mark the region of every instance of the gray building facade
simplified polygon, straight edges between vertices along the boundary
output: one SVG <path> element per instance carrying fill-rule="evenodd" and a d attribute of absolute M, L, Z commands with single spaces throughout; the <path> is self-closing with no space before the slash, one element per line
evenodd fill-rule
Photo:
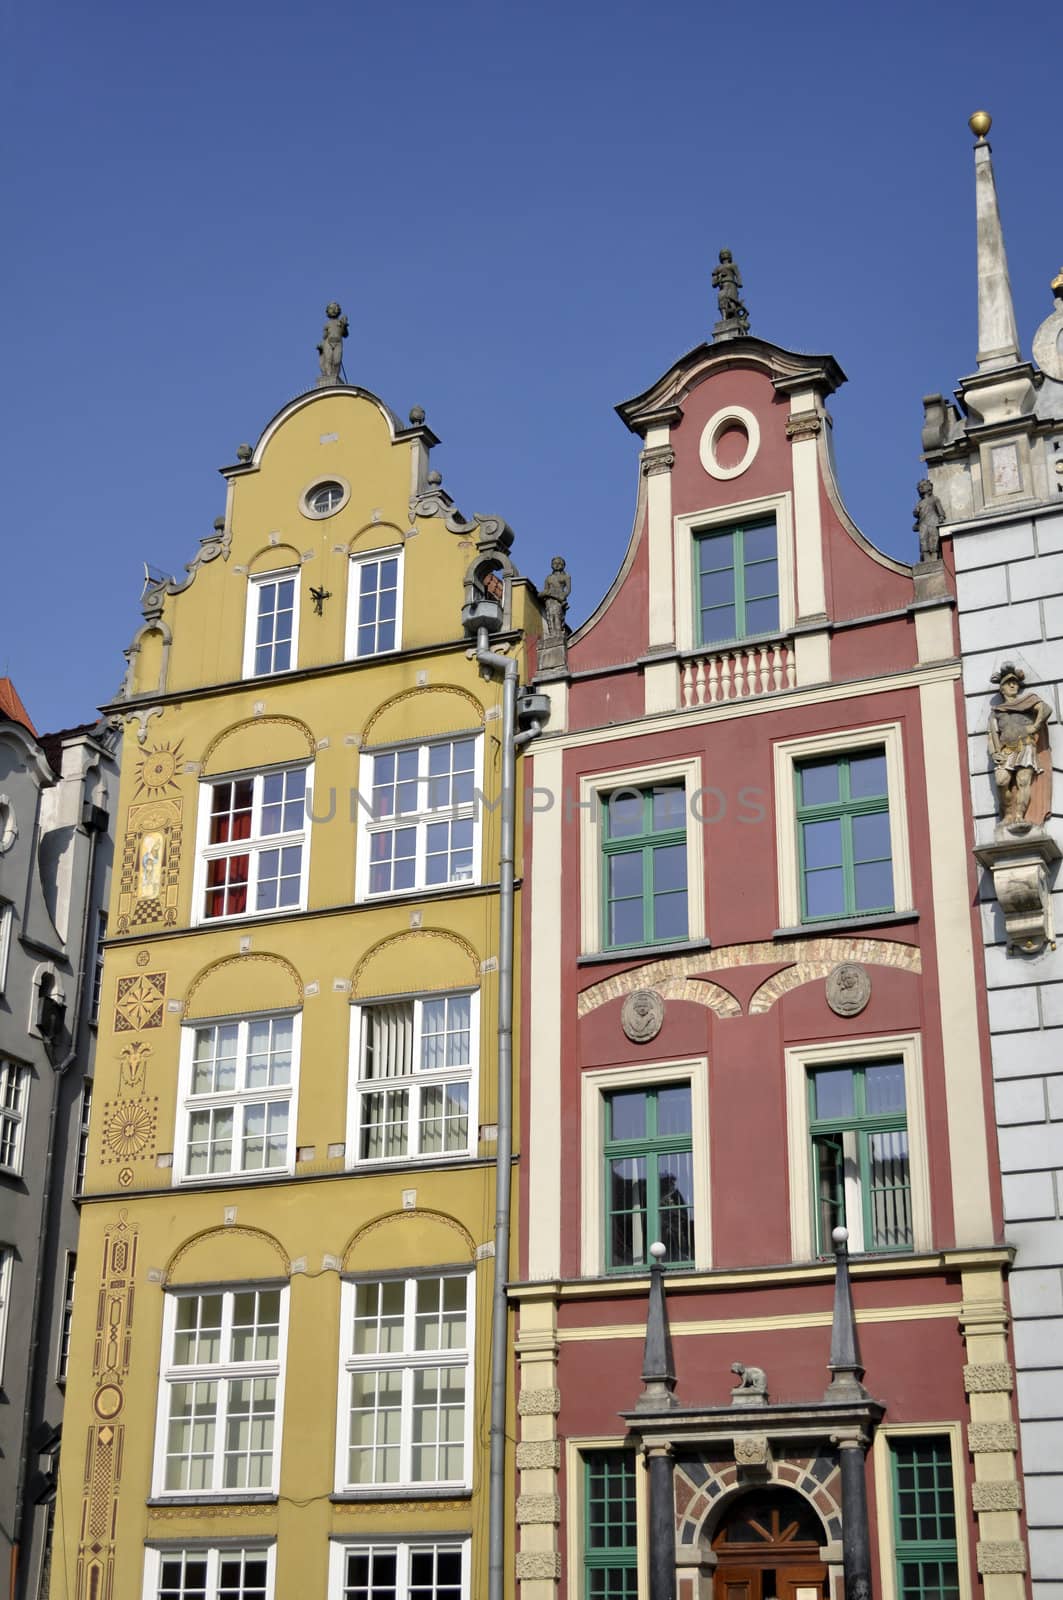
<path fill-rule="evenodd" d="M 1056 304 L 1033 338 L 1034 363 L 1023 359 L 1015 320 L 985 116 L 973 118 L 977 204 L 979 343 L 976 371 L 959 382 L 956 404 L 937 394 L 926 398 L 923 444 L 931 482 L 946 520 L 941 530 L 944 560 L 954 562 L 970 757 L 970 790 L 981 876 L 980 894 L 1006 1238 L 1017 1252 L 1010 1280 L 1013 1346 L 1032 1589 L 1035 1600 L 1063 1600 L 1063 949 L 1055 942 L 1063 921 L 1059 864 L 1063 841 L 1063 693 L 1063 273 L 1050 285 Z"/>
<path fill-rule="evenodd" d="M 47 1594 L 49 1537 L 54 1516 L 54 1473 L 60 1441 L 70 1319 L 77 1278 L 78 1191 L 88 1131 L 100 965 L 112 857 L 111 798 L 117 793 L 116 734 L 103 723 L 39 737 L 10 680 L 0 680 L 0 1593 L 18 1600 Z"/>

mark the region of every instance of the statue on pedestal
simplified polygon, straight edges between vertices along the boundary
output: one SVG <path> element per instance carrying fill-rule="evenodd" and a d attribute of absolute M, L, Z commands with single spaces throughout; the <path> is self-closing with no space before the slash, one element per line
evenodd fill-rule
<path fill-rule="evenodd" d="M 320 360 L 320 374 L 317 386 L 339 385 L 341 370 L 343 358 L 343 340 L 348 336 L 349 326 L 347 317 L 342 314 L 340 304 L 331 301 L 326 308 L 326 322 L 323 329 L 322 342 L 316 346 Z"/>
<path fill-rule="evenodd" d="M 565 622 L 571 588 L 571 576 L 567 573 L 565 558 L 556 555 L 551 562 L 551 571 L 541 586 L 540 595 L 542 602 L 543 625 L 538 652 L 538 672 L 564 671 L 567 666 L 567 651 L 568 629 Z"/>
<path fill-rule="evenodd" d="M 719 251 L 719 265 L 712 271 L 712 285 L 718 292 L 718 307 L 720 320 L 713 331 L 715 337 L 725 334 L 732 336 L 749 333 L 749 313 L 740 297 L 742 282 L 739 271 L 733 260 L 732 253 L 727 248 Z"/>
<path fill-rule="evenodd" d="M 990 709 L 987 736 L 1002 823 L 1006 826 L 1024 822 L 1029 808 L 1033 782 L 1040 772 L 1039 747 L 1043 741 L 1042 732 L 1051 716 L 1051 707 L 1031 691 L 1024 692 L 1025 673 L 1009 661 L 990 677 L 1001 693 L 1001 702 Z"/>
<path fill-rule="evenodd" d="M 923 561 L 940 559 L 940 525 L 947 520 L 943 506 L 935 494 L 932 480 L 925 478 L 918 483 L 919 499 L 913 511 L 913 527 L 919 538 L 920 558 Z"/>

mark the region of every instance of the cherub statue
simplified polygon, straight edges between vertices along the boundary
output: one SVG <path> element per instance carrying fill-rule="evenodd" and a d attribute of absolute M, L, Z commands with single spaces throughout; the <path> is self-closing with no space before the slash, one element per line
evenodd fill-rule
<path fill-rule="evenodd" d="M 552 560 L 550 573 L 543 583 L 540 591 L 543 603 L 543 637 L 552 641 L 563 638 L 565 630 L 564 618 L 568 608 L 568 601 L 571 590 L 571 576 L 567 573 L 565 558 L 556 555 Z"/>
<path fill-rule="evenodd" d="M 739 1378 L 738 1384 L 732 1390 L 732 1405 L 764 1405 L 767 1400 L 767 1383 L 765 1370 L 755 1366 L 747 1366 L 740 1362 L 734 1362 L 729 1370 Z"/>
<path fill-rule="evenodd" d="M 913 528 L 919 535 L 920 556 L 922 560 L 937 560 L 940 555 L 940 526 L 946 519 L 944 508 L 934 492 L 932 480 L 925 478 L 918 483 L 919 500 L 913 511 Z"/>
<path fill-rule="evenodd" d="M 732 253 L 727 248 L 719 251 L 719 266 L 712 271 L 712 285 L 718 292 L 718 305 L 720 320 L 725 323 L 736 323 L 741 334 L 749 331 L 749 313 L 740 297 L 742 282 L 739 271 L 733 260 Z"/>
<path fill-rule="evenodd" d="M 991 682 L 999 688 L 1001 702 L 990 709 L 987 733 L 988 743 L 1003 823 L 1010 825 L 1024 821 L 1029 807 L 1033 781 L 1040 771 L 1038 751 L 1042 730 L 1051 718 L 1051 707 L 1031 691 L 1022 693 L 1026 674 L 1009 660 L 991 675 Z"/>
<path fill-rule="evenodd" d="M 343 359 L 343 341 L 348 335 L 349 329 L 348 318 L 342 314 L 340 304 L 331 301 L 326 308 L 326 322 L 323 329 L 322 342 L 316 346 L 320 359 L 320 384 L 339 384 Z"/>

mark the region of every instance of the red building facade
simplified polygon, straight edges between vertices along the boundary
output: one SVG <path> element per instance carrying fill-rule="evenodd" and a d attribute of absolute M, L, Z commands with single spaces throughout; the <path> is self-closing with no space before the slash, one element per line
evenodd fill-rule
<path fill-rule="evenodd" d="M 663 1540 L 648 1487 L 654 1458 L 667 1462 L 675 1550 L 665 1537 L 679 1600 L 808 1600 L 844 1594 L 842 1456 L 860 1461 L 868 1511 L 871 1593 L 890 1599 L 1025 1595 L 1006 1305 L 1007 1263 L 995 1160 L 951 575 L 937 560 L 910 567 L 877 551 L 850 522 L 834 480 L 827 399 L 845 378 L 833 358 L 798 356 L 755 338 L 732 319 L 619 413 L 642 442 L 635 526 L 617 578 L 591 619 L 539 662 L 551 720 L 526 759 L 520 1278 L 511 1288 L 517 1317 L 519 1583 L 523 1600 L 647 1596 Z M 836 1228 L 846 1228 L 863 1384 L 828 1393 Z M 645 1352 L 651 1245 L 661 1243 L 676 1383 L 663 1383 Z"/>

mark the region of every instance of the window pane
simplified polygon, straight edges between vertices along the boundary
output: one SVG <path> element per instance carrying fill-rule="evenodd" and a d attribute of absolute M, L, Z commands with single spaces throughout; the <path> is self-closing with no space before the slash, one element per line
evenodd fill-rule
<path fill-rule="evenodd" d="M 747 566 L 751 563 L 769 562 L 774 563 L 776 559 L 777 539 L 775 523 L 773 522 L 746 528 L 743 532 L 743 546 L 745 562 Z"/>
<path fill-rule="evenodd" d="M 657 1133 L 662 1136 L 689 1134 L 692 1126 L 691 1103 L 691 1093 L 689 1085 L 678 1085 L 658 1090 L 656 1095 L 657 1111 Z"/>
<path fill-rule="evenodd" d="M 884 811 L 852 817 L 853 852 L 856 863 L 890 859 L 890 829 L 888 813 Z"/>
<path fill-rule="evenodd" d="M 702 573 L 715 570 L 733 569 L 735 536 L 732 530 L 718 533 L 700 535 L 697 540 L 699 555 L 699 565 Z"/>
<path fill-rule="evenodd" d="M 802 832 L 805 870 L 809 872 L 825 868 L 840 867 L 842 860 L 842 825 L 839 818 L 802 823 Z"/>
<path fill-rule="evenodd" d="M 878 750 L 860 754 L 854 754 L 848 758 L 850 786 L 850 794 L 853 799 L 883 796 L 887 795 L 887 784 L 885 755 L 883 751 Z"/>
<path fill-rule="evenodd" d="M 691 1152 L 671 1152 L 658 1157 L 659 1210 L 659 1237 L 666 1247 L 666 1261 L 679 1262 L 692 1260 L 694 1253 L 693 1198 L 693 1165 Z"/>
<path fill-rule="evenodd" d="M 908 1248 L 912 1242 L 908 1137 L 905 1130 L 868 1135 L 869 1179 L 870 1183 L 872 1248 L 883 1249 Z"/>
<path fill-rule="evenodd" d="M 777 597 L 771 597 L 747 599 L 746 606 L 745 632 L 749 634 L 776 633 L 779 629 L 779 607 Z"/>
<path fill-rule="evenodd" d="M 891 862 L 882 862 L 856 865 L 854 873 L 855 883 L 855 911 L 880 909 L 891 909 L 893 905 L 893 878 Z"/>
<path fill-rule="evenodd" d="M 839 775 L 837 761 L 827 761 L 802 763 L 798 769 L 800 778 L 800 803 L 807 806 L 833 802 L 839 800 Z"/>
<path fill-rule="evenodd" d="M 653 849 L 654 938 L 684 938 L 687 930 L 686 869 L 686 843 L 669 846 L 659 846 Z"/>
<path fill-rule="evenodd" d="M 685 789 L 681 786 L 662 787 L 652 790 L 652 827 L 655 832 L 684 828 L 685 824 Z"/>
<path fill-rule="evenodd" d="M 869 1114 L 903 1113 L 906 1107 L 903 1062 L 897 1061 L 867 1066 L 864 1070 L 866 1109 Z"/>
<path fill-rule="evenodd" d="M 726 606 L 733 606 L 735 591 L 734 574 L 732 569 L 724 569 L 701 573 L 700 588 L 701 605 L 703 610 Z"/>
<path fill-rule="evenodd" d="M 854 1091 L 854 1075 L 851 1068 L 817 1070 L 813 1077 L 815 1102 L 814 1115 L 816 1119 L 832 1119 L 852 1116 L 855 1110 Z"/>
<path fill-rule="evenodd" d="M 647 1132 L 647 1095 L 640 1091 L 622 1091 L 611 1094 L 607 1097 L 609 1116 L 608 1138 L 613 1141 L 644 1137 Z"/>
<path fill-rule="evenodd" d="M 846 915 L 847 908 L 842 868 L 837 868 L 805 873 L 805 914 L 810 918 Z"/>
<path fill-rule="evenodd" d="M 610 1265 L 614 1267 L 627 1266 L 644 1262 L 649 1241 L 646 1237 L 646 1163 L 644 1158 L 613 1159 L 608 1163 L 610 1224 Z"/>
<path fill-rule="evenodd" d="M 641 790 L 616 790 L 608 798 L 606 804 L 607 836 L 612 839 L 638 836 L 642 834 L 645 805 Z"/>

